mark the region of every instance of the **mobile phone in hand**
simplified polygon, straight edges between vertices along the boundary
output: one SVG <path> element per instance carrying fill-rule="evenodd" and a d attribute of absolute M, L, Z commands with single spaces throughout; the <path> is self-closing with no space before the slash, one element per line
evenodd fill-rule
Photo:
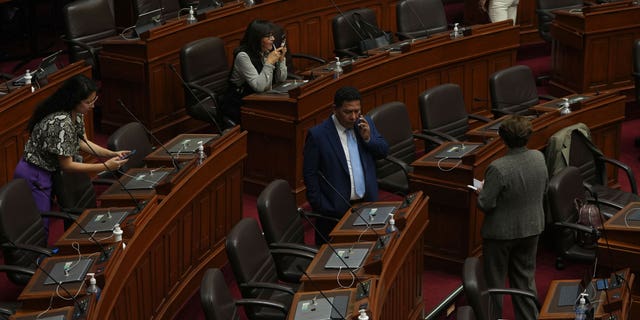
<path fill-rule="evenodd" d="M 119 158 L 122 160 L 128 159 L 129 158 L 135 154 L 136 153 L 136 149 L 135 149 L 131 151 L 127 154 Z"/>

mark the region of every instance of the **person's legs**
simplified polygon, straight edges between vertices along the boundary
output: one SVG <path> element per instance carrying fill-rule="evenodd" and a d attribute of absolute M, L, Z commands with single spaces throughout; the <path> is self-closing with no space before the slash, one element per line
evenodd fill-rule
<path fill-rule="evenodd" d="M 513 249 L 509 263 L 509 277 L 510 287 L 531 292 L 537 296 L 535 280 L 535 273 L 538 236 L 532 236 L 526 238 L 512 241 L 516 244 Z M 513 300 L 515 319 L 535 320 L 538 316 L 538 311 L 535 304 L 531 299 L 514 295 Z"/>
<path fill-rule="evenodd" d="M 496 22 L 506 20 L 510 18 L 508 13 L 510 8 L 515 4 L 517 7 L 517 0 L 489 0 L 488 13 L 491 22 Z"/>
<path fill-rule="evenodd" d="M 42 212 L 46 212 L 51 211 L 52 179 L 51 173 L 45 170 L 30 164 L 23 160 L 20 160 L 14 172 L 14 179 L 21 178 L 27 181 L 30 187 L 37 208 Z M 49 222 L 49 218 L 42 218 L 45 230 L 48 236 Z"/>
<path fill-rule="evenodd" d="M 485 279 L 486 283 L 489 288 L 505 288 L 505 283 L 509 262 L 510 241 L 504 240 L 483 239 L 483 263 Z M 502 313 L 502 296 L 493 296 L 490 308 L 491 315 L 495 315 L 497 317 L 501 317 Z"/>
<path fill-rule="evenodd" d="M 512 19 L 515 26 L 516 22 L 518 7 L 519 0 L 514 0 L 508 8 L 507 11 L 507 19 Z"/>

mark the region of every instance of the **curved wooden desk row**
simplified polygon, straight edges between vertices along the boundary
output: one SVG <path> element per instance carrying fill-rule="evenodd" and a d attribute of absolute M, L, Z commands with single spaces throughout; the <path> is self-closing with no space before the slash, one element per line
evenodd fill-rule
<path fill-rule="evenodd" d="M 354 226 L 353 222 L 358 218 L 356 212 L 348 211 L 331 233 L 332 245 L 337 250 L 344 248 L 368 248 L 369 252 L 361 268 L 353 270 L 360 281 L 354 281 L 350 273 L 344 270 L 328 269 L 324 267 L 330 257 L 335 254 L 326 244 L 321 247 L 306 271 L 310 278 L 302 277 L 302 284 L 294 299 L 288 319 L 299 319 L 295 312 L 298 302 L 313 296 L 322 299 L 317 291 L 321 290 L 329 296 L 339 293 L 350 295 L 349 305 L 345 317 L 349 319 L 356 317 L 361 306 L 365 305 L 371 319 L 422 319 L 423 309 L 422 287 L 423 259 L 422 249 L 425 229 L 429 223 L 428 204 L 429 198 L 421 192 L 417 192 L 412 202 L 406 207 L 398 209 L 395 214 L 400 231 L 399 236 L 391 239 L 384 248 L 379 248 L 376 232 L 363 226 Z M 360 208 L 381 206 L 400 206 L 402 202 L 376 202 L 363 204 Z M 384 227 L 376 226 L 377 233 L 384 236 Z M 352 287 L 348 290 L 338 289 L 337 278 L 344 287 Z M 364 283 L 368 290 L 361 289 L 359 282 Z"/>
<path fill-rule="evenodd" d="M 412 164 L 414 171 L 410 176 L 410 183 L 412 190 L 421 190 L 430 196 L 430 224 L 425 235 L 425 254 L 436 262 L 443 262 L 448 264 L 461 265 L 466 257 L 480 255 L 482 241 L 480 233 L 484 215 L 476 205 L 476 193 L 467 187 L 474 179 L 483 180 L 486 167 L 495 159 L 506 153 L 506 148 L 498 137 L 496 124 L 503 120 L 497 119 L 469 132 L 470 139 L 481 146 L 472 153 L 462 159 L 437 159 L 436 155 L 456 143 L 447 143 L 426 154 Z M 607 157 L 619 158 L 620 132 L 625 110 L 624 96 L 617 93 L 603 93 L 599 95 L 591 94 L 584 95 L 587 99 L 572 107 L 574 111 L 567 115 L 560 115 L 556 104 L 562 100 L 552 101 L 532 108 L 539 112 L 539 116 L 532 121 L 534 131 L 530 139 L 528 148 L 543 150 L 550 136 L 562 128 L 580 122 L 584 123 L 591 129 L 592 139 Z M 615 183 L 616 172 L 608 172 L 613 180 L 609 183 Z"/>
<path fill-rule="evenodd" d="M 0 167 L 4 169 L 0 171 L 0 185 L 3 185 L 13 178 L 13 173 L 16 166 L 23 154 L 24 146 L 28 138 L 27 124 L 36 106 L 52 94 L 68 79 L 76 75 L 81 74 L 91 77 L 91 67 L 85 66 L 85 62 L 76 62 L 65 67 L 53 73 L 47 77 L 48 83 L 33 92 L 27 87 L 12 88 L 10 92 L 6 94 L 0 95 L 0 146 Z M 93 137 L 93 115 L 90 111 L 85 118 L 85 125 L 87 137 L 91 140 Z M 7 83 L 1 83 L 0 90 L 5 91 Z"/>
<path fill-rule="evenodd" d="M 291 52 L 302 52 L 322 57 L 332 57 L 333 44 L 331 30 L 331 20 L 337 13 L 336 8 L 331 7 L 329 2 L 307 1 L 265 0 L 259 4 L 246 8 L 238 3 L 228 3 L 222 8 L 210 11 L 195 24 L 186 24 L 184 20 L 169 21 L 165 25 L 153 29 L 140 40 L 115 40 L 104 42 L 100 57 L 105 109 L 103 120 L 103 127 L 108 130 L 112 130 L 131 120 L 127 114 L 123 113 L 116 99 L 120 99 L 156 134 L 163 138 L 167 138 L 202 127 L 204 123 L 191 120 L 184 110 L 183 88 L 179 80 L 169 67 L 171 63 L 180 71 L 179 52 L 186 43 L 205 37 L 215 36 L 223 39 L 227 48 L 227 55 L 230 65 L 232 60 L 232 50 L 239 44 L 249 21 L 258 18 L 272 21 L 284 27 L 289 39 L 288 46 Z M 336 0 L 336 5 L 343 11 L 365 6 L 376 11 L 379 24 L 383 30 L 395 30 L 395 0 L 376 1 L 372 0 Z"/>
<path fill-rule="evenodd" d="M 451 40 L 448 33 L 438 34 L 430 38 L 412 42 L 407 52 L 372 51 L 369 57 L 355 61 L 350 70 L 336 80 L 329 74 L 324 74 L 288 94 L 256 94 L 244 98 L 245 105 L 242 109 L 242 125 L 249 133 L 249 158 L 247 164 L 246 186 L 249 192 L 256 193 L 263 189 L 272 180 L 278 178 L 286 179 L 294 189 L 299 203 L 304 201 L 304 186 L 302 174 L 302 155 L 306 131 L 327 118 L 331 111 L 331 105 L 335 91 L 342 86 L 354 86 L 361 90 L 363 111 L 366 112 L 383 103 L 394 101 L 402 101 L 406 103 L 414 131 L 421 131 L 418 96 L 424 90 L 443 83 L 455 83 L 462 86 L 468 112 L 489 115 L 488 96 L 488 77 L 492 72 L 514 65 L 516 60 L 516 51 L 519 45 L 517 28 L 506 21 L 494 24 L 473 26 L 472 35 L 457 39 Z"/>
<path fill-rule="evenodd" d="M 133 195 L 139 199 L 148 199 L 147 204 L 141 212 L 123 222 L 125 250 L 119 245 L 112 245 L 113 239 L 105 239 L 104 247 L 108 249 L 114 248 L 110 258 L 105 262 L 94 261 L 93 270 L 97 275 L 98 285 L 102 287 L 102 293 L 97 303 L 90 304 L 87 319 L 168 319 L 174 317 L 199 286 L 204 271 L 211 267 L 222 267 L 226 262 L 224 243 L 227 233 L 242 217 L 242 180 L 246 150 L 247 133 L 237 127 L 212 142 L 208 156 L 202 164 L 184 167 L 170 183 L 170 190 L 165 192 L 149 190 L 152 196 Z M 37 274 L 32 279 L 33 284 L 28 285 L 18 299 L 23 300 L 27 312 L 47 308 L 52 288 L 41 284 L 42 276 Z M 79 242 L 83 252 L 89 251 L 100 252 L 100 248 L 78 230 L 74 224 L 63 236 L 57 244 L 66 252 L 71 252 L 63 249 L 70 243 Z M 82 223 L 108 210 L 117 210 L 122 208 L 101 208 L 86 211 L 78 221 Z M 119 192 L 122 199 L 127 199 L 129 208 L 133 201 L 118 187 L 112 193 Z M 54 299 L 54 307 L 71 304 L 71 302 Z M 69 291 L 78 290 L 80 283 L 69 283 Z M 94 236 L 99 239 L 106 238 L 103 232 Z M 125 184 L 129 178 L 125 176 L 121 179 Z M 172 162 L 167 156 L 164 165 Z M 64 259 L 63 256 L 50 259 Z"/>

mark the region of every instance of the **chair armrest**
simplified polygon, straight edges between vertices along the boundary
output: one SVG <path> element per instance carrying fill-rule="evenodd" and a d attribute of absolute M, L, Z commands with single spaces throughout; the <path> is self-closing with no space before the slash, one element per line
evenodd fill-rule
<path fill-rule="evenodd" d="M 78 215 L 72 214 L 71 215 L 70 211 L 62 210 L 66 212 L 49 211 L 45 212 L 41 212 L 40 215 L 43 217 L 47 217 L 58 218 L 63 219 L 69 221 L 74 221 L 78 219 Z M 70 208 L 67 210 L 81 210 L 80 213 L 85 210 L 84 209 L 74 208 Z"/>
<path fill-rule="evenodd" d="M 587 233 L 592 233 L 597 232 L 597 229 L 591 227 L 576 223 L 566 222 L 556 222 L 552 225 L 557 228 L 570 229 Z"/>
<path fill-rule="evenodd" d="M 274 255 L 291 256 L 293 256 L 307 259 L 312 260 L 315 258 L 315 254 L 305 251 L 293 249 L 270 249 L 270 253 Z"/>
<path fill-rule="evenodd" d="M 298 213 L 307 217 L 312 217 L 326 220 L 335 222 L 339 222 L 341 220 L 335 217 L 332 217 L 320 214 L 313 212 L 308 212 L 302 209 L 303 208 L 298 208 Z"/>
<path fill-rule="evenodd" d="M 384 159 L 400 167 L 406 176 L 408 177 L 409 172 L 411 172 L 411 168 L 407 163 L 400 159 L 390 155 L 387 155 Z"/>
<path fill-rule="evenodd" d="M 431 136 L 435 136 L 445 140 L 455 142 L 459 142 L 457 139 L 452 136 L 449 135 L 442 132 L 432 130 L 424 129 L 423 128 L 423 133 L 426 135 Z"/>
<path fill-rule="evenodd" d="M 260 306 L 275 309 L 280 311 L 286 316 L 288 312 L 288 307 L 281 303 L 280 302 L 261 299 L 256 299 L 250 298 L 252 299 L 240 299 L 235 301 L 235 305 L 248 306 Z"/>
<path fill-rule="evenodd" d="M 295 291 L 290 287 L 282 284 L 262 282 L 248 282 L 250 283 L 240 284 L 239 283 L 239 287 L 243 288 L 252 289 L 269 289 L 284 292 L 293 295 L 295 294 Z"/>
<path fill-rule="evenodd" d="M 5 308 L 1 308 L 0 306 L 0 314 L 8 316 L 10 316 L 14 314 L 11 310 Z"/>
<path fill-rule="evenodd" d="M 186 85 L 190 90 L 194 90 L 199 91 L 205 94 L 211 98 L 214 104 L 218 107 L 217 103 L 216 94 L 212 91 L 202 86 L 192 83 L 186 83 Z M 198 99 L 201 100 L 203 99 Z"/>
<path fill-rule="evenodd" d="M 556 99 L 558 98 L 550 95 L 543 94 L 545 95 L 540 95 L 537 97 L 541 100 L 551 101 Z"/>
<path fill-rule="evenodd" d="M 54 254 L 51 250 L 37 246 L 33 245 L 23 244 L 18 243 L 18 244 L 9 243 L 8 242 L 1 245 L 4 248 L 12 250 L 21 250 L 30 251 L 35 253 L 42 254 L 47 256 L 51 256 Z"/>
<path fill-rule="evenodd" d="M 492 119 L 480 115 L 474 114 L 468 114 L 468 118 L 475 119 L 473 120 L 478 120 L 482 122 L 488 123 L 492 121 Z"/>
<path fill-rule="evenodd" d="M 270 249 L 288 249 L 317 254 L 318 250 L 318 248 L 316 248 L 302 244 L 296 243 L 289 243 L 280 242 L 276 243 L 273 243 L 269 244 Z"/>
<path fill-rule="evenodd" d="M 32 276 L 35 272 L 34 270 L 14 265 L 0 265 L 0 272 L 6 272 L 21 273 Z"/>
<path fill-rule="evenodd" d="M 60 37 L 62 41 L 68 44 L 74 45 L 82 48 L 83 49 L 88 51 L 91 56 L 91 58 L 94 62 L 94 64 L 97 63 L 96 52 L 97 52 L 96 48 L 94 48 L 82 42 L 76 40 L 72 40 L 68 39 L 64 35 Z"/>
<path fill-rule="evenodd" d="M 348 49 L 335 49 L 334 52 L 337 56 L 349 56 L 355 58 L 361 57 L 360 56 L 360 55 Z"/>
<path fill-rule="evenodd" d="M 309 60 L 317 62 L 321 64 L 324 64 L 328 62 L 324 59 L 320 57 L 304 53 L 294 53 L 290 55 L 292 58 L 303 59 Z"/>
<path fill-rule="evenodd" d="M 535 304 L 537 309 L 539 310 L 541 309 L 541 305 L 536 295 L 531 292 L 523 290 L 517 289 L 510 289 L 512 288 L 505 289 L 491 288 L 493 289 L 488 289 L 487 291 L 490 295 L 507 294 L 513 296 L 523 296 L 532 299 Z"/>
<path fill-rule="evenodd" d="M 15 76 L 11 74 L 0 72 L 0 77 L 1 79 L 10 80 L 14 78 Z"/>
<path fill-rule="evenodd" d="M 396 32 L 396 36 L 401 40 L 415 39 L 415 37 L 405 32 Z"/>
<path fill-rule="evenodd" d="M 634 174 L 632 170 L 629 166 L 618 160 L 604 157 L 600 157 L 601 160 L 607 163 L 609 163 L 615 166 L 624 171 L 630 184 L 631 189 L 631 193 L 638 194 L 637 187 L 637 182 L 636 182 Z"/>

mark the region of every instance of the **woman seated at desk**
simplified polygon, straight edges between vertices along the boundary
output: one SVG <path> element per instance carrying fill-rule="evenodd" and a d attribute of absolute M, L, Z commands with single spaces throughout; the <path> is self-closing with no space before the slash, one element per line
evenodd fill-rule
<path fill-rule="evenodd" d="M 285 81 L 288 73 L 285 58 L 287 50 L 283 39 L 277 49 L 274 43 L 277 26 L 271 22 L 263 20 L 254 20 L 248 26 L 239 46 L 234 51 L 233 65 L 229 80 L 229 89 L 224 99 L 223 110 L 224 114 L 236 123 L 240 123 L 240 108 L 242 104 L 242 98 L 250 94 L 268 91 L 274 84 Z"/>

